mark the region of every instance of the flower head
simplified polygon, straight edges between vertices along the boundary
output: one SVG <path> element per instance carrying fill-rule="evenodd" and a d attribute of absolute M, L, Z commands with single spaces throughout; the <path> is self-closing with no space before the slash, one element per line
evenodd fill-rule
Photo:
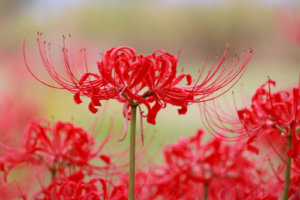
<path fill-rule="evenodd" d="M 149 113 L 143 115 L 149 123 L 155 124 L 155 119 L 157 114 L 160 109 L 165 108 L 167 104 L 175 105 L 180 107 L 178 110 L 179 114 L 186 114 L 188 105 L 192 103 L 203 102 L 213 99 L 223 94 L 227 91 L 238 81 L 245 70 L 253 54 L 252 50 L 242 55 L 240 59 L 236 57 L 230 57 L 226 63 L 225 58 L 228 49 L 228 45 L 219 63 L 217 58 L 209 69 L 207 75 L 203 78 L 203 74 L 206 69 L 206 62 L 199 75 L 194 81 L 190 74 L 183 74 L 177 75 L 177 57 L 162 50 L 156 50 L 153 54 L 147 55 L 138 55 L 133 48 L 124 46 L 110 49 L 104 53 L 101 61 L 97 62 L 97 72 L 91 72 L 85 61 L 83 65 L 75 64 L 72 59 L 72 55 L 66 47 L 64 36 L 63 43 L 62 54 L 67 78 L 57 72 L 52 61 L 51 53 L 47 54 L 46 45 L 43 41 L 41 34 L 38 34 L 38 45 L 41 57 L 47 70 L 50 75 L 60 86 L 53 86 L 46 83 L 37 78 L 30 70 L 25 58 L 26 65 L 33 76 L 44 84 L 54 88 L 64 89 L 68 90 L 74 94 L 74 100 L 77 104 L 82 103 L 81 96 L 89 97 L 91 101 L 89 105 L 89 110 L 94 113 L 98 112 L 96 107 L 101 106 L 100 100 L 116 99 L 124 104 L 124 109 L 125 117 L 130 117 L 130 113 L 129 109 L 130 105 L 145 105 Z M 187 86 L 182 86 L 183 78 L 187 80 Z M 85 59 L 85 51 L 81 51 L 81 56 Z"/>
<path fill-rule="evenodd" d="M 88 199 L 99 200 L 108 198 L 108 191 L 107 184 L 105 179 L 98 178 L 93 178 L 87 182 L 84 181 L 85 175 L 81 171 L 77 171 L 77 172 L 71 175 L 72 176 L 67 176 L 59 177 L 53 180 L 51 184 L 47 187 L 36 193 L 34 199 L 37 200 L 41 200 L 64 199 L 70 199 L 83 200 Z"/>
<path fill-rule="evenodd" d="M 298 145 L 300 141 L 297 132 L 297 130 L 300 125 L 300 94 L 299 89 L 300 85 L 296 87 L 289 91 L 284 91 L 284 90 L 273 93 L 271 93 L 271 85 L 275 85 L 275 81 L 269 80 L 267 83 L 262 85 L 256 92 L 252 98 L 252 103 L 251 108 L 245 108 L 238 111 L 238 116 L 244 127 L 256 137 L 258 133 L 259 134 L 265 134 L 276 131 L 278 135 L 282 135 L 284 138 L 291 136 L 293 141 L 293 147 L 287 152 L 290 156 L 298 154 Z"/>
<path fill-rule="evenodd" d="M 114 165 L 110 161 L 110 156 L 106 155 L 101 155 L 100 152 L 107 140 L 103 141 L 99 148 L 95 147 L 94 137 L 81 128 L 67 122 L 56 122 L 52 128 L 51 124 L 46 120 L 37 120 L 29 123 L 24 139 L 23 148 L 13 148 L 1 143 L 1 147 L 6 151 L 0 152 L 0 162 L 1 170 L 7 175 L 11 169 L 22 163 L 30 163 L 36 165 L 41 165 L 47 168 L 50 172 L 53 178 L 55 178 L 57 174 L 67 169 L 71 172 L 79 168 L 89 173 L 93 173 L 95 171 L 101 172 L 103 169 L 106 175 L 110 169 L 114 169 Z M 103 165 L 97 165 L 91 164 L 92 159 L 98 159 L 102 161 Z"/>
<path fill-rule="evenodd" d="M 233 133 L 238 134 L 236 138 L 248 137 L 247 145 L 249 150 L 258 153 L 259 149 L 252 145 L 255 140 L 262 139 L 261 141 L 267 140 L 268 142 L 272 141 L 274 147 L 280 147 L 283 151 L 286 147 L 286 138 L 291 136 L 293 141 L 292 148 L 287 152 L 290 156 L 299 154 L 299 150 L 298 145 L 300 141 L 299 138 L 300 116 L 300 81 L 298 86 L 290 90 L 283 90 L 275 92 L 271 92 L 271 87 L 275 86 L 276 82 L 272 80 L 269 80 L 260 86 L 252 97 L 251 102 L 251 106 L 237 110 L 237 118 L 229 117 L 219 113 L 215 109 L 214 111 L 208 110 L 205 113 L 206 117 L 206 121 L 208 121 L 208 128 L 213 129 L 214 126 L 219 128 L 221 130 Z M 218 134 L 225 139 L 226 136 Z M 229 128 L 225 125 L 229 124 Z M 230 139 L 230 136 L 226 137 Z"/>

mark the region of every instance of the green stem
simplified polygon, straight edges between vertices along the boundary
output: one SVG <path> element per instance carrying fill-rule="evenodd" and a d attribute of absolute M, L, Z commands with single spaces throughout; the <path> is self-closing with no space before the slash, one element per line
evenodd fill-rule
<path fill-rule="evenodd" d="M 51 174 L 51 181 L 53 181 L 55 179 L 56 175 L 56 170 L 54 169 L 52 169 L 50 170 Z"/>
<path fill-rule="evenodd" d="M 202 199 L 207 200 L 208 200 L 209 184 L 208 183 L 204 183 L 204 198 Z"/>
<path fill-rule="evenodd" d="M 291 157 L 287 157 L 286 159 L 286 163 L 285 180 L 284 189 L 283 200 L 288 200 L 289 192 L 290 175 L 291 163 L 292 159 Z M 292 128 L 293 130 L 292 124 L 289 131 L 289 132 L 287 136 L 287 150 L 289 150 L 291 148 L 292 144 Z"/>
<path fill-rule="evenodd" d="M 135 148 L 136 130 L 136 105 L 131 105 L 131 110 L 130 135 L 130 150 L 129 169 L 129 185 L 128 200 L 134 200 L 134 195 L 135 177 Z"/>

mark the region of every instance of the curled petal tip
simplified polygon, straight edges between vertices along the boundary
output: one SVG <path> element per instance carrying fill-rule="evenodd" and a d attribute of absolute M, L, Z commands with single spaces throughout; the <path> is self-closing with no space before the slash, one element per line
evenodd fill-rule
<path fill-rule="evenodd" d="M 187 83 L 187 85 L 191 85 L 192 83 L 192 78 L 190 74 L 189 73 L 186 77 Z"/>
<path fill-rule="evenodd" d="M 73 97 L 74 100 L 76 104 L 78 104 L 82 103 L 82 100 L 80 98 L 80 92 L 77 92 Z"/>
<path fill-rule="evenodd" d="M 105 155 L 101 155 L 100 158 L 101 160 L 105 162 L 105 163 L 109 165 L 111 162 L 111 160 L 109 156 Z"/>
<path fill-rule="evenodd" d="M 94 106 L 101 106 L 100 100 L 99 99 L 91 98 L 91 101 Z"/>
<path fill-rule="evenodd" d="M 187 110 L 187 106 L 182 106 L 179 110 L 178 108 L 178 113 L 181 115 L 186 114 Z"/>
<path fill-rule="evenodd" d="M 93 102 L 91 102 L 88 107 L 91 112 L 95 114 L 96 112 L 97 114 L 98 109 L 94 107 L 95 106 L 91 103 Z"/>

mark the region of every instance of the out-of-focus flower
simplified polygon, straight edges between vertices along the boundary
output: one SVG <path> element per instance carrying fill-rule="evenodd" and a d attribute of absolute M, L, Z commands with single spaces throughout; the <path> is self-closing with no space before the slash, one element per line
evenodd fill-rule
<path fill-rule="evenodd" d="M 71 175 L 72 176 L 59 177 L 53 180 L 51 184 L 46 188 L 42 188 L 42 190 L 35 195 L 34 200 L 62 200 L 69 199 L 84 200 L 88 199 L 97 200 L 108 199 L 108 188 L 106 179 L 97 178 L 93 178 L 87 182 L 84 180 L 85 176 L 81 171 L 77 171 L 77 172 Z"/>
<path fill-rule="evenodd" d="M 114 168 L 114 165 L 111 163 L 109 155 L 101 155 L 100 152 L 107 140 L 103 141 L 99 148 L 96 148 L 93 136 L 88 133 L 81 128 L 67 122 L 56 122 L 52 128 L 51 124 L 46 120 L 37 120 L 31 122 L 27 127 L 26 133 L 24 140 L 23 148 L 11 148 L 1 142 L 1 148 L 5 150 L 0 153 L 0 161 L 1 171 L 4 171 L 6 176 L 11 169 L 22 163 L 30 163 L 34 165 L 43 165 L 51 172 L 52 178 L 56 177 L 57 173 L 68 169 L 68 172 L 72 173 L 79 168 L 91 174 L 95 170 L 104 170 L 107 175 L 109 170 Z M 99 162 L 97 166 L 90 163 L 91 160 L 97 158 L 102 161 L 103 165 L 101 166 Z"/>
<path fill-rule="evenodd" d="M 113 200 L 128 200 L 128 174 L 123 174 L 120 178 L 119 184 L 115 184 L 110 178 L 99 178 L 89 177 L 85 175 L 82 171 L 78 171 L 70 176 L 64 176 L 58 177 L 51 182 L 47 187 L 43 187 L 40 191 L 36 193 L 34 199 L 37 200 L 59 200 L 70 199 L 83 200 L 87 199 L 98 200 L 106 200 L 104 199 Z M 145 178 L 146 174 L 140 171 L 136 176 L 137 184 L 141 188 L 138 188 L 136 193 L 139 193 L 139 191 L 142 187 L 141 181 L 143 182 Z M 140 198 L 145 199 L 143 196 Z"/>
<path fill-rule="evenodd" d="M 151 187 L 148 183 L 148 176 L 150 175 L 143 171 L 138 171 L 135 175 L 135 198 L 138 199 L 152 199 L 148 197 L 150 197 L 151 191 L 150 192 Z M 128 192 L 129 178 L 128 173 L 124 173 L 119 175 L 117 183 L 115 183 L 110 195 L 111 199 L 116 200 L 124 200 L 128 199 Z"/>
<path fill-rule="evenodd" d="M 124 104 L 124 113 L 125 117 L 130 117 L 130 113 L 129 109 L 130 105 L 138 105 L 143 104 L 148 108 L 148 113 L 141 115 L 147 117 L 148 123 L 155 124 L 155 119 L 159 110 L 170 104 L 181 107 L 178 110 L 179 114 L 185 114 L 187 110 L 188 105 L 192 103 L 208 101 L 221 95 L 230 89 L 240 78 L 244 72 L 253 54 L 252 49 L 242 55 L 240 59 L 236 57 L 230 57 L 226 63 L 225 58 L 228 48 L 227 46 L 219 64 L 217 57 L 213 64 L 209 69 L 207 75 L 200 81 L 206 69 L 206 62 L 198 77 L 193 81 L 189 74 L 183 74 L 177 75 L 177 57 L 159 49 L 150 55 L 137 55 L 133 49 L 129 47 L 123 47 L 113 48 L 105 52 L 101 61 L 97 62 L 98 68 L 98 72 L 92 72 L 84 61 L 81 65 L 73 62 L 72 55 L 66 47 L 64 38 L 63 43 L 62 54 L 66 73 L 66 77 L 57 72 L 52 61 L 51 52 L 47 53 L 47 48 L 44 43 L 40 34 L 38 34 L 38 45 L 41 57 L 47 70 L 50 75 L 60 86 L 53 86 L 42 81 L 31 72 L 25 58 L 26 64 L 29 70 L 35 78 L 44 84 L 54 88 L 70 90 L 74 95 L 74 99 L 76 103 L 82 103 L 80 96 L 85 96 L 91 99 L 89 106 L 90 111 L 94 113 L 98 111 L 96 107 L 101 106 L 100 100 L 116 99 Z M 187 79 L 187 86 L 179 86 L 183 79 Z M 82 51 L 81 55 L 85 62 L 85 51 Z"/>
<path fill-rule="evenodd" d="M 296 87 L 289 91 L 284 91 L 284 90 L 272 93 L 270 89 L 271 85 L 275 85 L 275 81 L 270 80 L 265 84 L 264 84 L 257 90 L 252 99 L 252 103 L 251 108 L 245 108 L 238 111 L 238 115 L 240 120 L 245 128 L 254 135 L 251 137 L 256 137 L 256 135 L 269 133 L 264 129 L 278 129 L 277 133 L 279 133 L 285 138 L 291 134 L 292 140 L 292 148 L 288 150 L 288 155 L 293 157 L 298 154 L 299 138 L 297 129 L 299 128 L 300 124 L 300 95 L 299 91 L 300 85 Z"/>
<path fill-rule="evenodd" d="M 271 87 L 275 85 L 275 81 L 269 80 L 264 84 L 258 88 L 252 98 L 251 107 L 241 109 L 237 111 L 238 117 L 233 124 L 233 126 L 230 126 L 230 122 L 235 121 L 226 116 L 224 117 L 217 112 L 206 112 L 206 121 L 209 121 L 208 126 L 212 131 L 214 126 L 224 131 L 228 131 L 242 136 L 248 136 L 247 146 L 249 150 L 258 154 L 262 144 L 266 147 L 266 143 L 260 143 L 261 141 L 268 142 L 267 150 L 271 149 L 271 154 L 277 154 L 281 161 L 284 162 L 277 168 L 286 169 L 285 178 L 283 178 L 282 170 L 276 172 L 272 166 L 271 168 L 274 173 L 278 191 L 283 190 L 285 200 L 286 198 L 293 196 L 296 200 L 298 197 L 298 191 L 294 186 L 295 182 L 298 188 L 297 182 L 297 175 L 290 175 L 290 171 L 294 171 L 299 174 L 300 170 L 296 170 L 300 165 L 300 150 L 299 146 L 300 142 L 299 136 L 300 130 L 300 78 L 298 86 L 288 90 L 283 90 L 275 92 L 271 92 Z M 234 126 L 239 123 L 243 124 L 238 127 Z M 219 134 L 217 134 L 224 138 L 226 138 L 226 136 Z M 213 117 L 209 116 L 211 115 L 216 115 Z M 214 118 L 218 120 L 210 120 Z"/>
<path fill-rule="evenodd" d="M 278 150 L 285 150 L 286 146 L 286 140 L 289 133 L 291 134 L 292 140 L 292 146 L 287 155 L 294 157 L 299 154 L 299 141 L 300 113 L 300 82 L 298 87 L 296 87 L 291 90 L 284 90 L 276 92 L 271 92 L 271 86 L 275 86 L 275 81 L 269 79 L 265 84 L 261 85 L 256 91 L 252 98 L 250 107 L 246 107 L 237 111 L 238 119 L 229 118 L 228 116 L 224 116 L 216 111 L 207 110 L 206 115 L 206 122 L 208 120 L 209 128 L 216 127 L 221 130 L 237 134 L 237 137 L 249 137 L 247 142 L 249 150 L 258 153 L 259 149 L 253 145 L 252 145 L 255 140 L 267 141 Z M 218 134 L 222 137 L 227 137 L 223 135 Z M 229 128 L 225 125 L 229 125 Z M 237 124 L 243 124 L 241 126 Z"/>
<path fill-rule="evenodd" d="M 224 144 L 221 140 L 215 139 L 205 144 L 202 143 L 203 130 L 199 130 L 195 135 L 189 138 L 183 138 L 176 144 L 167 146 L 164 152 L 166 164 L 160 166 L 154 167 L 148 175 L 145 187 L 150 187 L 145 191 L 147 199 L 154 199 L 158 198 L 167 199 L 194 199 L 208 194 L 209 199 L 235 199 L 239 198 L 243 199 L 249 196 L 256 197 L 259 199 L 267 196 L 266 192 L 269 186 L 265 181 L 267 174 L 262 170 L 258 168 L 254 161 L 249 159 L 246 151 L 241 144 L 237 143 L 231 146 Z"/>

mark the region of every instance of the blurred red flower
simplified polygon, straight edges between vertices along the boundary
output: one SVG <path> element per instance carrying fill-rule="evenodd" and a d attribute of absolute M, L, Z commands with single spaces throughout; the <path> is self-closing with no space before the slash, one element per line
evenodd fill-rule
<path fill-rule="evenodd" d="M 298 134 L 300 125 L 300 84 L 292 89 L 288 90 L 283 90 L 275 92 L 271 92 L 271 86 L 275 86 L 276 82 L 272 80 L 269 80 L 260 86 L 252 97 L 251 102 L 251 106 L 238 110 L 237 111 L 237 117 L 227 116 L 223 113 L 219 113 L 216 108 L 215 110 L 208 109 L 204 112 L 207 125 L 207 127 L 219 136 L 226 139 L 232 138 L 223 134 L 218 134 L 218 131 L 215 131 L 215 127 L 222 131 L 236 134 L 236 138 L 241 138 L 248 137 L 248 150 L 258 154 L 259 150 L 256 146 L 252 145 L 255 141 L 260 141 L 264 144 L 268 143 L 277 151 L 285 151 L 287 138 L 289 134 L 291 134 L 292 140 L 292 146 L 287 153 L 290 156 L 296 158 L 299 153 L 299 145 L 300 139 Z"/>
<path fill-rule="evenodd" d="M 98 148 L 95 145 L 94 137 L 79 127 L 77 127 L 71 123 L 57 121 L 52 128 L 51 124 L 46 120 L 37 120 L 29 123 L 27 127 L 26 134 L 24 138 L 23 148 L 12 148 L 2 143 L 1 142 L 1 147 L 4 151 L 0 152 L 0 166 L 6 177 L 9 172 L 18 165 L 22 163 L 30 163 L 34 165 L 41 165 L 50 171 L 53 179 L 59 173 L 66 170 L 70 173 L 73 173 L 76 169 L 80 169 L 88 173 L 92 173 L 97 170 L 101 172 L 102 169 L 106 175 L 110 170 L 114 169 L 114 164 L 110 162 L 110 155 L 101 155 L 100 152 L 104 145 L 108 140 L 104 139 Z M 89 163 L 93 159 L 98 159 L 102 161 L 102 165 L 96 165 Z"/>
<path fill-rule="evenodd" d="M 155 199 L 159 198 L 164 199 L 193 199 L 207 195 L 209 199 L 220 199 L 220 200 L 241 198 L 242 199 L 262 199 L 268 196 L 269 188 L 271 192 L 272 181 L 265 182 L 265 178 L 269 178 L 267 171 L 263 170 L 254 160 L 249 158 L 247 152 L 242 143 L 235 143 L 232 145 L 226 144 L 222 141 L 215 138 L 204 144 L 202 137 L 204 133 L 201 129 L 196 134 L 188 138 L 182 138 L 175 144 L 167 146 L 164 151 L 165 164 L 153 167 L 149 173 L 145 182 L 144 180 L 144 189 L 142 194 L 145 195 L 145 199 Z"/>
<path fill-rule="evenodd" d="M 108 198 L 108 191 L 107 184 L 105 179 L 98 178 L 93 178 L 87 182 L 84 180 L 86 175 L 80 171 L 78 171 L 70 176 L 59 177 L 53 180 L 50 185 L 46 188 L 42 188 L 42 190 L 36 193 L 34 199 L 37 200 L 50 200 L 57 199 L 55 200 L 65 199 L 84 200 L 88 199 L 99 200 Z"/>

